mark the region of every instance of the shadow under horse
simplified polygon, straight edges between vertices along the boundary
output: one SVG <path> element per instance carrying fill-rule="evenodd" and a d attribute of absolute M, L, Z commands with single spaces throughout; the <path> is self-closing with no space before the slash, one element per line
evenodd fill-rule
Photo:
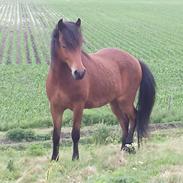
<path fill-rule="evenodd" d="M 137 129 L 138 143 L 139 144 L 142 137 L 146 136 L 150 116 L 155 100 L 155 82 L 152 74 L 146 65 L 127 52 L 114 48 L 105 48 L 100 50 L 95 53 L 87 54 L 82 50 L 83 38 L 81 30 L 81 20 L 79 19 L 75 22 L 64 21 L 61 18 L 53 31 L 51 43 L 51 62 L 46 83 L 46 87 L 47 95 L 49 100 L 54 129 L 53 130 L 53 147 L 52 160 L 58 160 L 59 156 L 59 145 L 63 113 L 67 109 L 73 110 L 73 126 L 72 130 L 73 150 L 72 160 L 80 158 L 79 157 L 78 143 L 80 138 L 80 129 L 83 112 L 83 110 L 103 106 L 109 103 L 113 112 L 119 121 L 122 131 L 122 149 L 128 148 L 128 144 L 132 144 L 135 129 Z M 139 93 L 137 105 L 138 106 L 134 107 L 134 101 L 139 88 Z"/>

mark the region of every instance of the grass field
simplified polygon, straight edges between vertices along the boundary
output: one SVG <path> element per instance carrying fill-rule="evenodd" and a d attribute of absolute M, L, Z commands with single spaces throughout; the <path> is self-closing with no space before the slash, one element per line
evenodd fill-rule
<path fill-rule="evenodd" d="M 183 150 L 182 148 L 183 144 L 183 128 L 179 129 L 173 129 L 154 131 L 146 144 L 134 155 L 130 155 L 120 151 L 120 144 L 117 142 L 106 144 L 95 145 L 94 141 L 92 140 L 94 135 L 87 138 L 83 136 L 82 137 L 80 148 L 80 160 L 78 161 L 72 162 L 71 157 L 71 140 L 69 140 L 62 145 L 60 149 L 61 153 L 60 161 L 56 162 L 50 162 L 50 141 L 41 142 L 23 143 L 0 145 L 0 182 L 14 182 L 23 183 L 27 182 L 32 183 L 61 183 L 59 182 L 67 183 L 85 182 L 94 183 L 147 183 L 182 183 L 183 177 L 183 156 L 182 158 Z"/>
<path fill-rule="evenodd" d="M 17 126 L 25 128 L 30 127 L 39 127 L 51 125 L 51 120 L 49 112 L 47 99 L 45 93 L 45 80 L 50 60 L 49 48 L 50 36 L 51 32 L 58 20 L 62 17 L 68 20 L 76 20 L 79 16 L 82 20 L 83 32 L 85 36 L 85 42 L 84 49 L 88 52 L 93 52 L 104 47 L 117 47 L 128 51 L 148 64 L 154 74 L 157 84 L 157 98 L 152 117 L 152 122 L 162 122 L 181 121 L 183 117 L 183 93 L 183 68 L 181 67 L 183 58 L 182 49 L 183 45 L 182 41 L 183 19 L 183 5 L 182 1 L 155 1 L 126 1 L 120 0 L 111 1 L 107 0 L 95 1 L 84 0 L 70 1 L 65 0 L 61 1 L 56 0 L 44 1 L 40 0 L 36 1 L 25 0 L 9 1 L 1 1 L 0 6 L 0 89 L 0 112 L 0 130 L 6 130 Z M 102 121 L 114 124 L 117 123 L 107 106 L 103 108 L 85 112 L 84 124 L 92 124 Z M 69 124 L 71 119 L 69 111 L 66 115 L 66 123 Z"/>

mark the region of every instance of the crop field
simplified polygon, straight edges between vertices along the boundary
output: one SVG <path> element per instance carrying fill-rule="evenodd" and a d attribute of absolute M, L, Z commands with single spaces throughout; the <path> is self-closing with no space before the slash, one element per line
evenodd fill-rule
<path fill-rule="evenodd" d="M 82 21 L 82 28 L 85 39 L 84 50 L 88 52 L 93 52 L 104 47 L 117 47 L 126 50 L 149 65 L 155 77 L 157 84 L 157 98 L 152 117 L 152 122 L 164 122 L 181 121 L 183 117 L 183 70 L 182 66 L 183 54 L 183 33 L 182 35 L 183 26 L 182 22 L 183 18 L 183 4 L 180 0 L 172 1 L 141 1 L 135 0 L 131 2 L 115 0 L 115 1 L 106 0 L 96 1 L 85 0 L 69 1 L 65 0 L 61 1 L 57 0 L 49 1 L 37 0 L 9 0 L 5 1 L 0 1 L 0 88 L 0 112 L 0 130 L 7 130 L 16 126 L 24 128 L 50 126 L 51 122 L 47 99 L 45 93 L 45 81 L 50 59 L 50 44 L 51 32 L 60 18 L 73 21 L 80 17 Z M 111 124 L 116 124 L 116 120 L 111 113 L 109 107 L 86 111 L 83 124 L 92 124 L 101 121 Z M 68 111 L 66 114 L 65 124 L 69 124 L 71 120 L 71 115 Z"/>
<path fill-rule="evenodd" d="M 46 0 L 0 0 L 0 182 L 15 182 L 19 183 L 30 182 L 40 183 L 45 182 L 93 182 L 102 183 L 106 182 L 139 183 L 145 182 L 156 183 L 182 183 L 183 177 L 182 141 L 183 101 L 183 0 L 130 0 Z M 76 21 L 79 16 L 85 41 L 83 48 L 87 53 L 94 52 L 105 47 L 116 47 L 127 51 L 145 62 L 153 72 L 157 86 L 157 93 L 155 106 L 152 113 L 151 122 L 155 124 L 181 124 L 179 128 L 153 131 L 151 136 L 139 151 L 134 155 L 128 155 L 119 151 L 120 147 L 119 141 L 114 134 L 113 128 L 119 129 L 118 124 L 108 105 L 101 108 L 85 110 L 82 125 L 83 135 L 81 141 L 81 159 L 77 162 L 71 162 L 71 139 L 67 138 L 63 141 L 61 149 L 61 158 L 58 163 L 49 162 L 51 150 L 51 136 L 52 124 L 49 106 L 45 91 L 45 82 L 50 62 L 50 43 L 52 31 L 61 17 L 67 20 Z M 66 136 L 70 136 L 72 121 L 72 115 L 71 111 L 66 111 L 64 117 L 63 132 L 67 131 Z M 20 133 L 29 133 L 22 142 L 13 142 L 7 134 L 15 129 L 17 133 L 14 137 L 21 139 Z M 103 125 L 100 133 L 107 132 L 109 136 L 107 136 L 108 142 L 104 140 L 100 145 L 95 142 L 100 136 L 99 130 L 97 137 L 97 130 L 99 124 Z M 108 130 L 113 131 L 112 136 L 110 136 Z M 90 128 L 94 130 L 90 135 Z"/>

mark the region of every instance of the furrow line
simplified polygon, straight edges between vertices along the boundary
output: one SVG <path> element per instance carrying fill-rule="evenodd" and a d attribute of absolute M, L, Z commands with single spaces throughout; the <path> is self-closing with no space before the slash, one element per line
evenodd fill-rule
<path fill-rule="evenodd" d="M 37 39 L 38 40 L 39 40 L 40 49 L 39 50 L 41 51 L 44 58 L 44 60 L 48 65 L 49 63 L 49 55 L 47 44 L 48 46 L 48 42 L 46 38 L 47 37 L 47 33 L 46 33 L 48 29 L 48 27 L 45 22 L 43 18 L 42 19 L 43 13 L 43 12 L 34 5 L 32 7 L 32 12 L 34 9 L 35 18 L 36 16 L 36 21 L 35 21 L 38 28 L 36 33 Z M 40 12 L 42 12 L 41 16 L 40 13 Z"/>
<path fill-rule="evenodd" d="M 22 21 L 21 23 L 20 8 L 19 1 L 16 1 L 16 8 L 17 16 L 16 14 L 17 18 L 17 23 L 16 27 L 17 31 L 16 29 L 17 34 L 16 47 L 16 63 L 18 64 L 22 63 L 22 59 L 21 54 L 22 53 L 21 46 L 21 38 L 22 26 L 21 28 Z"/>
<path fill-rule="evenodd" d="M 6 43 L 8 35 L 8 31 L 6 29 L 8 28 L 4 26 L 7 24 L 5 20 L 6 20 L 6 16 L 8 15 L 9 6 L 7 3 L 6 5 L 3 16 L 1 21 L 2 23 L 2 28 L 3 26 L 2 31 L 2 38 L 0 48 L 0 64 L 4 63 L 3 62 L 4 55 L 4 51 L 6 47 Z"/>
<path fill-rule="evenodd" d="M 24 43 L 26 54 L 27 63 L 30 64 L 31 63 L 30 52 L 28 44 L 28 39 L 27 26 L 26 19 L 24 11 L 24 7 L 23 6 L 25 5 L 21 4 L 22 19 L 22 24 L 24 28 Z"/>
<path fill-rule="evenodd" d="M 32 50 L 33 48 L 34 55 L 36 62 L 36 64 L 40 64 L 41 63 L 39 55 L 37 50 L 37 46 L 34 38 L 33 33 L 31 29 L 29 22 L 30 24 L 30 22 L 28 14 L 26 10 L 28 5 L 26 3 L 25 10 L 26 22 L 28 30 L 30 36 L 30 40 L 32 45 Z"/>
<path fill-rule="evenodd" d="M 12 62 L 12 52 L 13 52 L 12 48 L 13 46 L 14 32 L 13 28 L 12 28 L 15 22 L 14 21 L 14 17 L 16 20 L 16 16 L 15 18 L 14 15 L 15 10 L 14 12 L 15 7 L 14 4 L 12 4 L 10 9 L 9 12 L 10 16 L 9 14 L 9 28 L 8 26 L 9 32 L 9 41 L 8 41 L 9 43 L 7 53 L 7 58 L 6 62 L 7 64 L 11 64 Z"/>

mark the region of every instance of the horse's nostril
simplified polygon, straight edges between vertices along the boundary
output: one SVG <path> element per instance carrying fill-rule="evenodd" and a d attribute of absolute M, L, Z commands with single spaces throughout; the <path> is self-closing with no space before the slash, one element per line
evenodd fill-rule
<path fill-rule="evenodd" d="M 84 69 L 82 70 L 76 70 L 73 72 L 74 78 L 78 80 L 78 79 L 82 79 L 84 77 L 86 70 Z"/>
<path fill-rule="evenodd" d="M 74 72 L 74 75 L 78 75 L 79 73 L 76 69 Z"/>

